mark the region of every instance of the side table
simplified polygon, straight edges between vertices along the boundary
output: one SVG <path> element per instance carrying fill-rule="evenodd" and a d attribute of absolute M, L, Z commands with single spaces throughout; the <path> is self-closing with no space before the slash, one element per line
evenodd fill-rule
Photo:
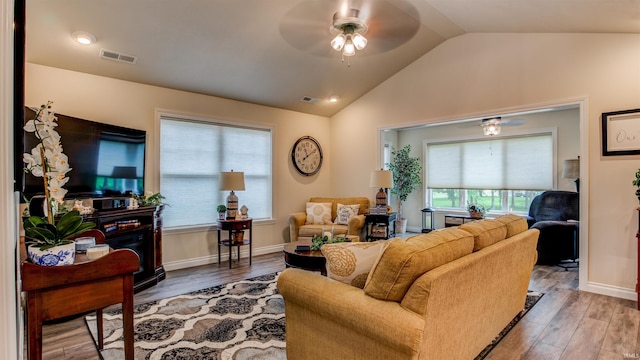
<path fill-rule="evenodd" d="M 370 241 L 382 239 L 388 239 L 395 236 L 395 226 L 396 214 L 394 211 L 393 213 L 383 214 L 365 214 L 366 241 Z"/>
<path fill-rule="evenodd" d="M 218 250 L 218 264 L 221 264 L 221 246 L 229 246 L 229 268 L 232 268 L 232 252 L 233 247 L 237 247 L 238 255 L 238 263 L 240 260 L 240 246 L 249 245 L 249 263 L 251 266 L 252 258 L 252 218 L 247 218 L 245 219 L 219 220 L 217 222 Z M 243 232 L 248 229 L 248 239 L 242 236 L 242 241 L 234 241 L 234 233 Z M 221 235 L 221 231 L 228 231 L 228 239 L 222 239 Z"/>
<path fill-rule="evenodd" d="M 27 303 L 27 347 L 29 360 L 42 360 L 42 322 L 95 310 L 97 318 L 98 348 L 103 349 L 102 309 L 113 304 L 122 303 L 123 319 L 124 354 L 126 360 L 133 360 L 134 356 L 133 296 L 134 272 L 139 269 L 139 257 L 133 250 L 127 249 L 112 250 L 109 254 L 94 260 L 88 260 L 84 254 L 77 254 L 74 265 L 50 267 L 33 264 L 27 260 L 24 243 L 21 243 L 21 268 L 22 290 L 26 293 Z"/>

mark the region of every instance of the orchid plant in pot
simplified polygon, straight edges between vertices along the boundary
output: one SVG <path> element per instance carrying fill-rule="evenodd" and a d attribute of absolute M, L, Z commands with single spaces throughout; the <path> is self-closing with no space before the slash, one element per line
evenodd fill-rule
<path fill-rule="evenodd" d="M 70 180 L 66 175 L 70 170 L 67 156 L 63 152 L 60 136 L 55 129 L 57 125 L 57 119 L 51 108 L 52 101 L 49 102 L 38 109 L 35 118 L 28 121 L 24 127 L 25 132 L 34 133 L 39 143 L 28 153 L 22 154 L 26 172 L 34 176 L 43 178 L 46 216 L 30 216 L 23 221 L 25 233 L 25 242 L 28 246 L 27 251 L 30 260 L 34 263 L 47 266 L 72 264 L 75 258 L 75 245 L 71 238 L 95 226 L 94 222 L 84 222 L 78 211 L 71 211 L 64 214 L 56 222 L 56 215 L 67 191 L 62 187 Z"/>

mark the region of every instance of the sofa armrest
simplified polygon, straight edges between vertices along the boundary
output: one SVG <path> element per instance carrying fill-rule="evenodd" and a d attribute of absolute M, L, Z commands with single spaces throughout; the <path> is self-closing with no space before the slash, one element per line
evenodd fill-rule
<path fill-rule="evenodd" d="M 399 350 L 404 353 L 411 353 L 420 348 L 425 324 L 423 319 L 417 314 L 404 308 L 398 302 L 378 300 L 365 294 L 362 289 L 336 281 L 312 272 L 290 268 L 285 270 L 279 275 L 277 288 L 285 300 L 285 310 L 287 314 L 287 321 L 295 319 L 295 314 L 290 313 L 296 311 L 311 312 L 316 314 L 323 319 L 336 323 L 346 330 L 345 333 L 355 333 L 364 334 L 374 342 L 380 343 Z"/>
<path fill-rule="evenodd" d="M 301 212 L 297 213 L 290 214 L 288 221 L 289 221 L 290 240 L 291 242 L 298 241 L 298 237 L 299 231 L 301 226 L 305 224 L 306 220 L 306 212 Z"/>
<path fill-rule="evenodd" d="M 359 215 L 349 218 L 349 219 L 347 223 L 348 227 L 347 235 L 355 235 L 359 237 L 360 237 L 360 241 L 364 241 L 364 239 L 362 239 L 362 232 L 365 222 L 365 216 L 363 215 Z"/>

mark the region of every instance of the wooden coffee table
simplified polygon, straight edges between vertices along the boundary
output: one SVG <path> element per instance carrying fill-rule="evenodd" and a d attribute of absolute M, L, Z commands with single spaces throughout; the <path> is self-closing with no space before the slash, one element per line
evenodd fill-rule
<path fill-rule="evenodd" d="M 321 251 L 319 250 L 299 252 L 295 251 L 297 244 L 308 244 L 311 242 L 301 242 L 297 241 L 286 244 L 283 249 L 285 262 L 286 267 L 298 268 L 310 271 L 317 271 L 325 276 L 327 275 L 326 266 L 326 260 Z"/>

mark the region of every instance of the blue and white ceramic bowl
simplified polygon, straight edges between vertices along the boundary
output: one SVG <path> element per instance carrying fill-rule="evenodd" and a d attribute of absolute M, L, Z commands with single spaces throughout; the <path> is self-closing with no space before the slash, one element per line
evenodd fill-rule
<path fill-rule="evenodd" d="M 43 250 L 42 250 L 37 246 L 30 245 L 27 249 L 29 259 L 32 263 L 44 266 L 55 266 L 70 265 L 74 263 L 75 257 L 75 243 L 71 242 L 70 244 L 62 245 Z"/>

